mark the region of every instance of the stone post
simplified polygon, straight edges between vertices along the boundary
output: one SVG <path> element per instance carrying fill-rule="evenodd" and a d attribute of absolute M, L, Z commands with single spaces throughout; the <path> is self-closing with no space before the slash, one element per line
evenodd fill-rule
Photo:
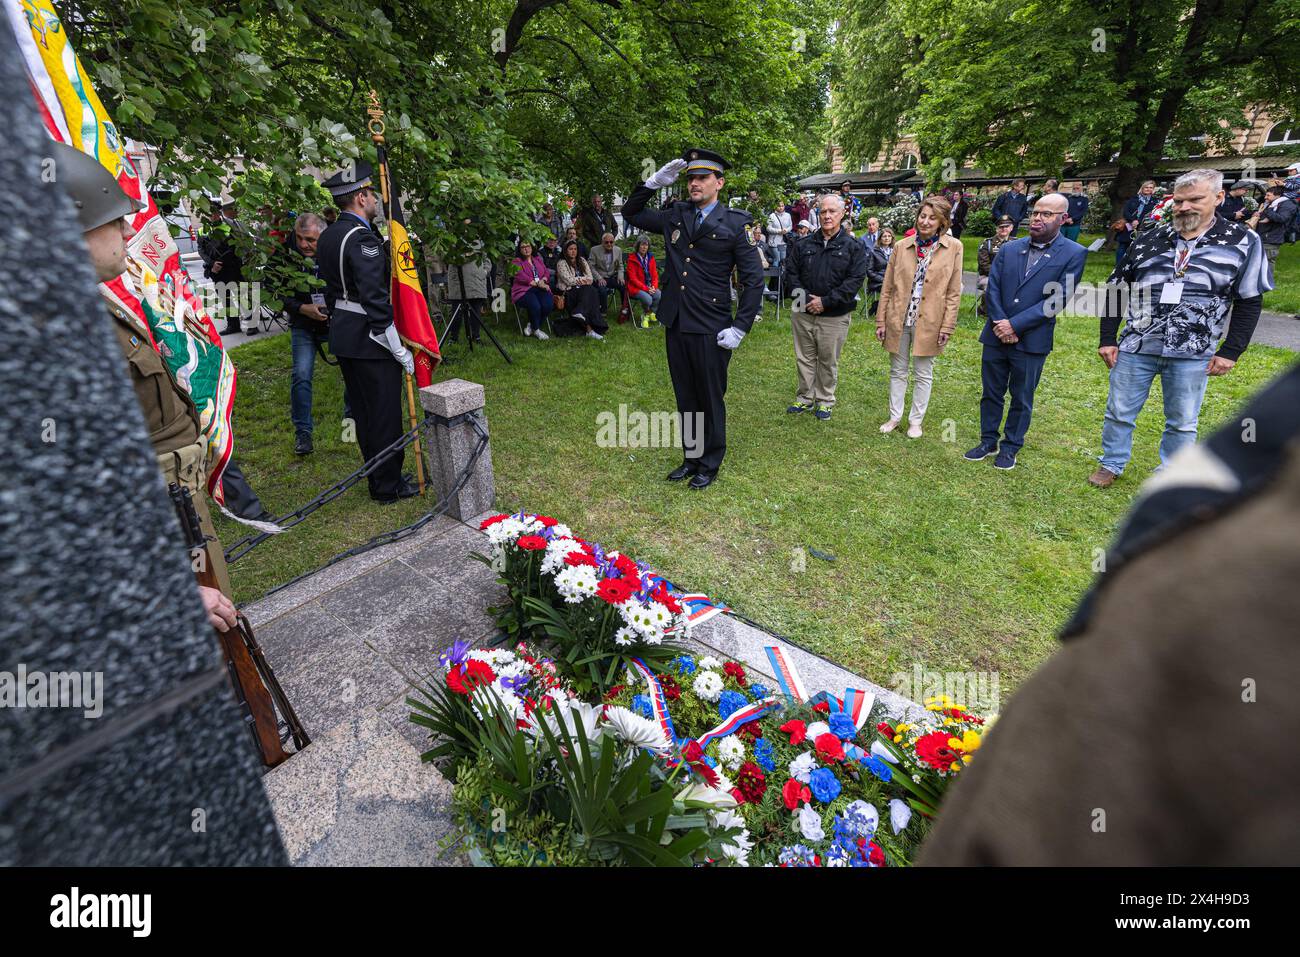
<path fill-rule="evenodd" d="M 420 389 L 420 401 L 425 412 L 436 420 L 434 425 L 425 431 L 430 468 L 429 483 L 432 494 L 439 500 L 449 494 L 480 441 L 476 423 L 486 434 L 487 420 L 484 412 L 485 392 L 483 385 L 460 379 L 450 379 Z M 464 484 L 451 497 L 447 514 L 459 520 L 468 520 L 492 508 L 495 493 L 490 447 L 485 445 Z"/>

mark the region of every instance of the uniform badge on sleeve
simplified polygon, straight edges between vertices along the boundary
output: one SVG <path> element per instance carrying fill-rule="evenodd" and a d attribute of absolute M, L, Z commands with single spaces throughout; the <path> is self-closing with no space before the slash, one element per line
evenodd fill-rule
<path fill-rule="evenodd" d="M 748 241 L 751 246 L 756 246 L 756 241 L 752 233 L 747 230 L 746 229 L 745 234 Z"/>

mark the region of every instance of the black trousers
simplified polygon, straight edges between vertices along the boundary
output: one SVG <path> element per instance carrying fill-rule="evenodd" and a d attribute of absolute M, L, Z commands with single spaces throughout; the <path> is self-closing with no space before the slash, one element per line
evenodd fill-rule
<path fill-rule="evenodd" d="M 222 479 L 226 508 L 243 519 L 259 519 L 265 509 L 259 498 L 249 484 L 238 463 L 232 458 L 227 464 Z"/>
<path fill-rule="evenodd" d="M 363 359 L 338 357 L 356 427 L 357 440 L 364 461 L 368 462 L 384 449 L 403 435 L 401 395 L 402 383 L 402 368 L 393 358 Z M 371 473 L 368 480 L 371 495 L 381 497 L 395 496 L 400 486 L 405 452 L 400 450 Z"/>
<path fill-rule="evenodd" d="M 731 351 L 719 346 L 713 334 L 678 333 L 676 328 L 667 328 L 665 337 L 669 369 L 681 422 L 684 461 L 701 473 L 711 475 L 717 472 L 724 457 L 726 445 L 726 412 L 724 399 Z"/>

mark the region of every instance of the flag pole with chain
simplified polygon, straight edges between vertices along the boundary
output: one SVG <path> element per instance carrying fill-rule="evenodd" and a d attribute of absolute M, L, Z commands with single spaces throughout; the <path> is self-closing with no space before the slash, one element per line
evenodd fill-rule
<path fill-rule="evenodd" d="M 369 117 L 368 128 L 379 151 L 379 166 L 381 193 L 386 217 L 391 218 L 390 192 L 384 133 L 384 112 L 378 100 L 377 92 L 372 89 L 369 94 L 370 104 L 367 110 Z M 412 374 L 404 373 L 410 428 L 415 430 L 418 426 Z M 417 431 L 414 447 L 419 494 L 424 495 L 425 491 L 424 459 L 421 441 Z"/>

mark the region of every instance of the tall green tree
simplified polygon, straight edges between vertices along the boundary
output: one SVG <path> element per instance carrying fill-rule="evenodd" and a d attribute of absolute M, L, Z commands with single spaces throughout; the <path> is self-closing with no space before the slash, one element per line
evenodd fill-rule
<path fill-rule="evenodd" d="M 1287 0 L 923 0 L 902 4 L 885 0 L 846 0 L 839 40 L 840 78 L 834 94 L 835 136 L 850 160 L 872 159 L 905 132 L 916 136 L 926 174 L 936 184 L 967 161 L 1003 173 L 1114 161 L 1119 167 L 1108 193 L 1115 208 L 1151 173 L 1163 156 L 1184 154 L 1198 136 L 1225 144 L 1224 124 L 1241 127 L 1249 103 L 1266 102 L 1287 109 L 1300 101 L 1300 73 L 1295 55 L 1300 46 L 1300 2 Z"/>

